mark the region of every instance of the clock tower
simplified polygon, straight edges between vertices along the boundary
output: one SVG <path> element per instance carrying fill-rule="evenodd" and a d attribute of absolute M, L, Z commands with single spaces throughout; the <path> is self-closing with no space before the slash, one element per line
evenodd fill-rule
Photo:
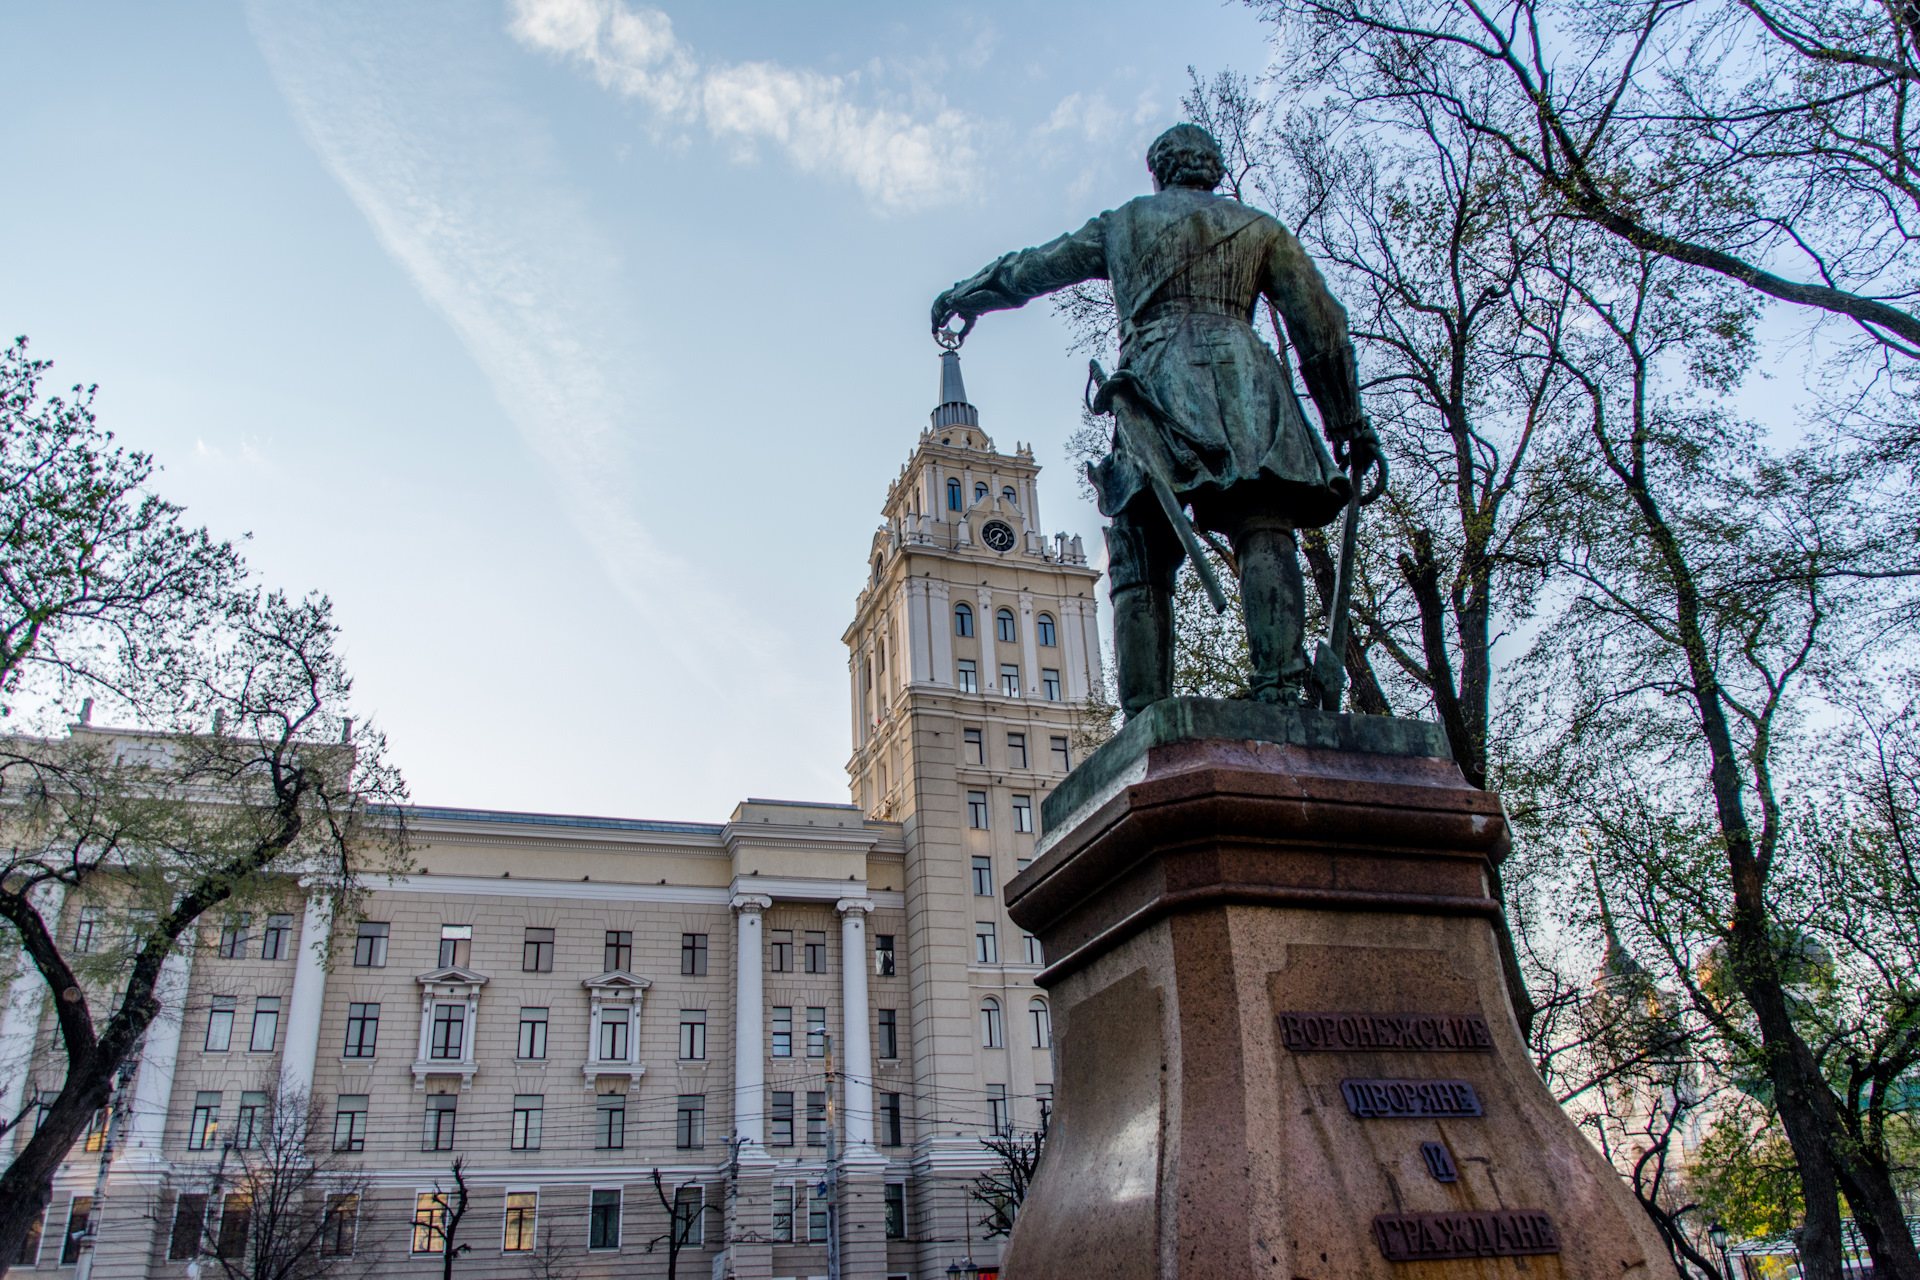
<path fill-rule="evenodd" d="M 853 621 L 842 638 L 849 648 L 853 751 L 848 767 L 853 800 L 871 817 L 903 824 L 907 932 L 900 955 L 912 1003 L 899 1017 L 912 1077 L 899 1092 L 911 1100 L 912 1136 L 894 1156 L 915 1201 L 907 1207 L 906 1238 L 918 1242 L 915 1274 L 942 1272 L 971 1237 L 974 1263 L 990 1265 L 1001 1241 L 984 1242 L 965 1186 L 995 1161 L 980 1140 L 996 1131 L 1038 1129 L 1052 1101 L 1051 1018 L 1045 995 L 1032 981 L 1046 963 L 1037 944 L 1006 917 L 1001 888 L 1031 859 L 1040 804 L 1077 761 L 1073 732 L 1079 707 L 1103 688 L 1095 584 L 1080 537 L 1043 531 L 1032 448 L 999 453 L 965 392 L 957 352 L 941 357 L 940 401 L 886 497 Z"/>

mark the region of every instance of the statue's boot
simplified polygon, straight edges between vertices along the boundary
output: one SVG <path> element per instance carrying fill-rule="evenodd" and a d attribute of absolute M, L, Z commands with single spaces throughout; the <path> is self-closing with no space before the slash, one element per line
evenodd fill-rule
<path fill-rule="evenodd" d="M 1119 701 L 1128 719 L 1152 704 L 1172 694 L 1174 658 L 1171 599 L 1147 583 L 1111 592 L 1114 620 L 1116 679 Z"/>
<path fill-rule="evenodd" d="M 1297 706 L 1304 703 L 1309 666 L 1304 653 L 1304 584 L 1292 528 L 1285 521 L 1254 518 L 1242 524 L 1232 541 L 1240 572 L 1241 599 L 1252 663 L 1252 690 L 1257 701 Z"/>
<path fill-rule="evenodd" d="M 1110 599 L 1114 612 L 1115 669 L 1118 698 L 1128 719 L 1172 693 L 1174 658 L 1171 595 L 1180 554 L 1171 532 L 1143 526 L 1134 512 L 1125 510 L 1106 531 Z"/>

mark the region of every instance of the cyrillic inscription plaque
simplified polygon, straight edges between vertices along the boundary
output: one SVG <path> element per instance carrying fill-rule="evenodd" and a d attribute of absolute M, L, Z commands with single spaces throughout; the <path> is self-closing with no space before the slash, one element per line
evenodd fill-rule
<path fill-rule="evenodd" d="M 1300 1011 L 1277 1014 L 1284 1047 L 1295 1052 L 1330 1051 L 1465 1052 L 1492 1053 L 1492 1043 L 1488 1027 L 1483 1017 L 1471 1014 L 1384 1013 Z"/>
<path fill-rule="evenodd" d="M 1479 1117 L 1484 1113 L 1471 1083 L 1459 1080 L 1376 1080 L 1350 1079 L 1342 1081 L 1341 1090 L 1352 1116 L 1365 1118 Z"/>
<path fill-rule="evenodd" d="M 1546 1212 L 1525 1210 L 1445 1212 L 1441 1213 L 1377 1215 L 1372 1221 L 1377 1242 L 1387 1260 L 1398 1262 L 1560 1253 L 1560 1243 L 1551 1217 Z"/>

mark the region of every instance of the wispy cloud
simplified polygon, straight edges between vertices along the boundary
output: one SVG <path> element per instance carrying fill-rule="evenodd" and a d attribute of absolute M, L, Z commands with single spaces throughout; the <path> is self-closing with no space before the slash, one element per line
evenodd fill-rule
<path fill-rule="evenodd" d="M 384 7 L 367 0 L 249 0 L 249 22 L 277 82 L 315 150 L 424 298 L 445 316 L 529 447 L 547 464 L 577 530 L 599 558 L 609 582 L 645 624 L 633 638 L 633 664 L 672 673 L 660 695 L 664 714 L 675 699 L 744 711 L 748 698 L 760 718 L 793 716 L 816 689 L 784 666 L 780 633 L 712 588 L 711 577 L 660 545 L 637 515 L 641 481 L 634 440 L 656 426 L 643 418 L 645 363 L 622 292 L 623 264 L 559 171 L 544 129 L 506 95 L 484 49 L 497 30 L 478 23 L 471 44 L 455 38 L 462 16 L 450 6 Z M 698 632 L 673 623 L 689 614 L 709 620 Z M 762 672 L 767 683 L 741 682 L 741 670 Z M 528 656 L 502 652 L 508 665 Z"/>
<path fill-rule="evenodd" d="M 670 17 L 656 8 L 630 7 L 621 0 L 512 0 L 509 32 L 523 45 L 580 63 L 603 87 L 645 104 L 666 123 L 704 124 L 716 140 L 750 156 L 763 144 L 779 149 L 799 170 L 851 179 L 874 206 L 889 210 L 919 209 L 970 193 L 977 179 L 976 125 L 963 113 L 936 103 L 924 117 L 852 101 L 857 79 L 760 62 L 706 64 L 675 34 Z"/>

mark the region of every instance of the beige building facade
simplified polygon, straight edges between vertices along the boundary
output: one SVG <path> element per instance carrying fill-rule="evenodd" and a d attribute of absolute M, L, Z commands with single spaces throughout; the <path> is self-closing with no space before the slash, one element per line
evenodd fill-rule
<path fill-rule="evenodd" d="M 115 1105 L 111 1161 L 101 1182 L 107 1118 L 61 1168 L 39 1239 L 14 1269 L 122 1280 L 220 1275 L 207 1250 L 243 1239 L 249 1206 L 232 1198 L 230 1170 L 257 1144 L 274 1094 L 311 1098 L 324 1162 L 364 1182 L 333 1236 L 334 1272 L 438 1276 L 444 1261 L 430 1223 L 458 1157 L 472 1192 L 454 1272 L 480 1280 L 666 1275 L 668 1222 L 652 1176 L 698 1225 L 678 1260 L 680 1276 L 925 1278 L 968 1260 L 992 1272 L 1002 1241 L 986 1239 L 966 1190 L 992 1160 L 982 1136 L 1043 1125 L 1052 1090 L 1050 1011 L 1034 980 L 1045 959 L 1005 915 L 999 891 L 1031 855 L 1040 802 L 1072 766 L 1073 706 L 1102 685 L 1092 570 L 1077 539 L 1042 536 L 1032 452 L 996 453 L 947 355 L 940 404 L 887 497 L 847 642 L 852 716 L 851 804 L 747 800 L 716 824 L 413 808 L 417 874 L 374 885 L 362 918 L 334 920 L 328 902 L 290 882 L 280 906 L 205 920 L 196 946 L 167 962 L 160 993 L 165 1007 Z M 0 1007 L 0 1108 L 14 1114 L 56 1081 L 54 1015 L 39 982 L 23 974 Z M 45 901 L 72 946 L 96 924 L 85 901 Z M 312 944 L 331 933 L 332 964 Z"/>

